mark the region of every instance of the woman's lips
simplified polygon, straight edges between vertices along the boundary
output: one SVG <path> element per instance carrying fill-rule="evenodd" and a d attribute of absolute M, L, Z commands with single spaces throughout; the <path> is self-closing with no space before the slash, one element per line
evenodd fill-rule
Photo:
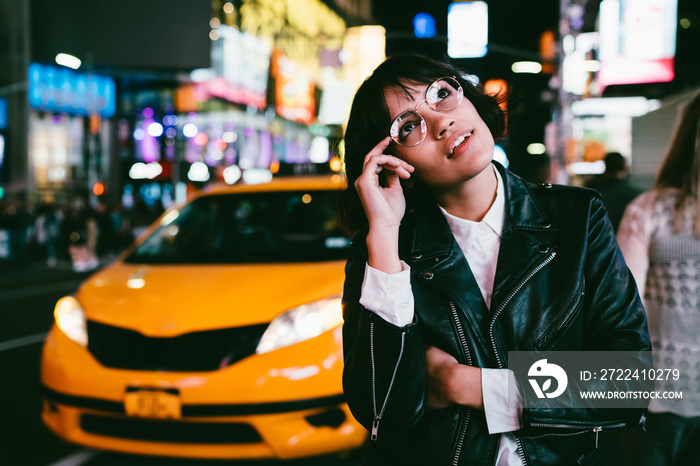
<path fill-rule="evenodd" d="M 473 131 L 470 131 L 459 136 L 454 140 L 452 148 L 450 153 L 447 158 L 449 159 L 453 157 L 454 155 L 463 153 L 466 149 L 468 144 L 467 144 L 473 134 Z"/>

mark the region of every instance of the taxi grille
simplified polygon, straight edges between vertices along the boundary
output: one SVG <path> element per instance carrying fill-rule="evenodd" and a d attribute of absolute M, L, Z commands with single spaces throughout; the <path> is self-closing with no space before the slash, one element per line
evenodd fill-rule
<path fill-rule="evenodd" d="M 263 324 L 190 333 L 170 338 L 149 337 L 132 330 L 103 324 L 88 320 L 87 327 L 89 344 L 88 348 L 92 355 L 103 365 L 107 367 L 132 370 L 188 372 L 193 371 L 212 371 L 226 367 L 242 359 L 255 353 L 256 348 L 268 324 Z"/>
<path fill-rule="evenodd" d="M 209 423 L 149 420 L 88 415 L 82 415 L 80 419 L 80 426 L 82 430 L 89 433 L 103 436 L 145 441 L 192 444 L 243 444 L 260 443 L 262 439 L 257 431 L 251 425 L 243 423 Z"/>

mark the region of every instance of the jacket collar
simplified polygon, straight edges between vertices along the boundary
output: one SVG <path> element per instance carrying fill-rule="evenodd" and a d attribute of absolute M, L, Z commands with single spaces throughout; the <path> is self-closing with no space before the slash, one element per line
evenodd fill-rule
<path fill-rule="evenodd" d="M 545 213 L 531 190 L 532 184 L 527 184 L 520 178 L 507 171 L 499 164 L 494 162 L 506 180 L 506 215 L 500 247 L 492 300 L 492 311 L 496 308 L 527 274 L 556 250 L 556 229 L 552 222 Z M 534 189 L 546 189 L 551 188 L 551 184 L 543 184 Z"/>
<path fill-rule="evenodd" d="M 515 175 L 506 170 L 498 162 L 493 162 L 504 180 L 505 216 L 491 306 L 492 310 L 505 300 L 510 290 L 515 289 L 518 282 L 554 249 L 555 228 L 530 190 L 531 186 Z M 440 288 L 457 302 L 464 300 L 459 295 L 465 283 L 474 281 L 466 261 L 453 236 L 445 218 L 435 202 L 431 200 L 415 205 L 404 220 L 402 230 L 403 258 L 410 264 L 417 277 L 429 278 L 431 285 Z"/>
<path fill-rule="evenodd" d="M 504 229 L 520 229 L 537 231 L 550 229 L 552 226 L 550 222 L 539 204 L 534 198 L 529 188 L 522 179 L 508 171 L 496 161 L 492 162 L 502 175 L 505 185 L 506 215 Z M 545 183 L 544 186 L 552 186 Z"/>
<path fill-rule="evenodd" d="M 435 202 L 430 201 L 422 203 L 411 210 L 412 221 L 407 222 L 409 228 L 405 231 L 409 254 L 411 260 L 428 259 L 448 255 L 453 245 L 454 239 L 444 216 Z M 504 182 L 505 214 L 503 229 L 503 236 L 516 230 L 523 231 L 552 231 L 553 227 L 523 180 L 506 170 L 502 165 L 494 161 L 494 165 L 501 175 Z"/>

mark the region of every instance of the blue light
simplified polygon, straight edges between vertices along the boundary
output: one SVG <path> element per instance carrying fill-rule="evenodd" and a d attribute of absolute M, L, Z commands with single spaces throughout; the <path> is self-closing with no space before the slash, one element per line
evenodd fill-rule
<path fill-rule="evenodd" d="M 427 13 L 419 13 L 415 15 L 413 22 L 414 30 L 414 35 L 418 38 L 432 38 L 436 36 L 436 31 L 435 20 L 431 14 Z"/>
<path fill-rule="evenodd" d="M 505 168 L 508 168 L 509 164 L 509 160 L 505 151 L 500 145 L 496 144 L 495 146 L 494 144 L 494 150 L 493 159 L 497 161 L 502 164 Z"/>
<path fill-rule="evenodd" d="M 3 129 L 7 127 L 7 103 L 6 99 L 2 98 L 0 98 L 0 129 Z"/>
<path fill-rule="evenodd" d="M 28 79 L 29 83 L 28 98 L 30 107 L 37 110 L 88 116 L 94 113 L 106 118 L 113 116 L 116 110 L 116 92 L 115 83 L 112 78 L 93 74 L 88 75 L 75 72 L 69 69 L 31 63 L 28 68 Z"/>

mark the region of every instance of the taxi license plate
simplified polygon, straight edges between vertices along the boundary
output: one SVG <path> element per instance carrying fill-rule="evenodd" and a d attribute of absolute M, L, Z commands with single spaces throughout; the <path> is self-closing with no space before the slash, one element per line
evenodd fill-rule
<path fill-rule="evenodd" d="M 128 387 L 126 391 L 124 401 L 125 411 L 128 416 L 158 419 L 181 419 L 181 403 L 179 392 L 175 389 L 170 389 L 134 387 Z"/>

